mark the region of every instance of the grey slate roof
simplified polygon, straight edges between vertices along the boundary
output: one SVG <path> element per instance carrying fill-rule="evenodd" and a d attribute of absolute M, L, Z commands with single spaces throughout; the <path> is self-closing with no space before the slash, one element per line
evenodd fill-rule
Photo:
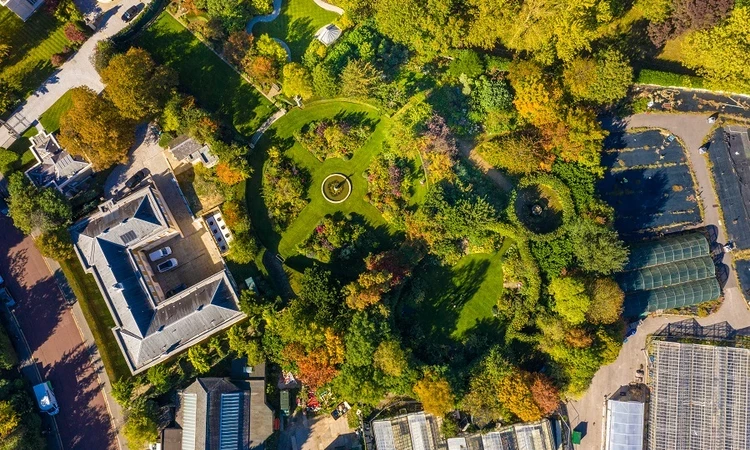
<path fill-rule="evenodd" d="M 93 274 L 107 302 L 116 324 L 113 330 L 132 371 L 136 373 L 161 360 L 244 318 L 244 313 L 240 312 L 236 295 L 225 270 L 218 272 L 163 302 L 157 303 L 134 256 L 139 247 L 165 236 L 175 235 L 176 231 L 169 222 L 157 199 L 157 191 L 149 185 L 116 202 L 102 205 L 98 213 L 75 224 L 71 230 L 77 253 L 85 269 Z"/>
<path fill-rule="evenodd" d="M 263 443 L 272 433 L 273 413 L 265 403 L 265 383 L 254 386 L 241 382 L 236 383 L 224 378 L 199 378 L 181 393 L 181 405 L 176 416 L 177 422 L 183 429 L 195 429 L 194 447 L 191 442 L 182 442 L 182 450 L 232 450 L 261 449 Z M 222 410 L 222 395 L 225 399 L 229 396 L 240 398 L 239 407 L 236 411 Z M 261 426 L 255 422 L 267 424 L 268 433 L 258 442 L 252 440 L 252 428 Z M 187 396 L 195 396 L 196 400 L 195 417 L 185 413 L 183 399 Z M 194 419 L 193 424 L 187 422 Z M 236 441 L 237 445 L 230 445 Z"/>
<path fill-rule="evenodd" d="M 39 186 L 48 186 L 53 187 L 65 193 L 65 186 L 86 173 L 90 173 L 91 164 L 80 158 L 74 157 L 61 148 L 53 135 L 43 132 L 31 138 L 32 145 L 30 149 L 37 160 L 37 164 L 27 170 L 26 174 L 32 182 Z"/>
<path fill-rule="evenodd" d="M 210 167 L 218 163 L 218 158 L 211 151 L 208 145 L 202 144 L 187 135 L 182 135 L 171 141 L 168 146 L 174 157 L 179 161 L 194 163 L 195 162 L 202 162 L 205 166 Z"/>

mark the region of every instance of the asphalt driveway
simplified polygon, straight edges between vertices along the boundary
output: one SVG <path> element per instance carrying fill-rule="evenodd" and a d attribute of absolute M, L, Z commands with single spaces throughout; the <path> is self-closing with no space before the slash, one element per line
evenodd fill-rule
<path fill-rule="evenodd" d="M 64 449 L 117 449 L 116 441 L 97 375 L 93 367 L 79 330 L 59 288 L 32 239 L 21 234 L 8 218 L 0 217 L 0 274 L 6 279 L 9 289 L 17 301 L 15 313 L 43 379 L 51 381 L 60 407 L 60 412 L 56 418 Z"/>

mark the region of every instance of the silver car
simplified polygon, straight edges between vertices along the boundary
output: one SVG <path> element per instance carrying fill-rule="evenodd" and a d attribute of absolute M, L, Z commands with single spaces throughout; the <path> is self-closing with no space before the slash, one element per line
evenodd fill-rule
<path fill-rule="evenodd" d="M 178 262 L 175 258 L 171 258 L 161 263 L 157 266 L 157 270 L 161 273 L 166 272 L 175 268 L 178 266 Z"/>
<path fill-rule="evenodd" d="M 153 262 L 171 254 L 172 252 L 171 248 L 168 246 L 166 246 L 149 254 L 149 259 Z"/>

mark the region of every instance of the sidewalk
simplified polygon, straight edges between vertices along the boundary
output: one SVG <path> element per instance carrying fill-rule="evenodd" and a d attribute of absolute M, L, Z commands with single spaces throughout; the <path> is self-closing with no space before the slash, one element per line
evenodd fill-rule
<path fill-rule="evenodd" d="M 76 300 L 72 290 L 69 285 L 58 263 L 53 259 L 44 257 L 45 262 L 54 276 L 57 283 L 61 291 L 69 303 L 76 302 L 71 305 L 72 314 L 85 346 L 91 350 L 90 356 L 91 362 L 97 374 L 104 395 L 105 403 L 111 419 L 113 427 L 117 434 L 117 442 L 119 450 L 128 450 L 122 431 L 124 423 L 124 417 L 122 409 L 112 395 L 112 384 L 104 367 L 92 333 L 79 304 Z"/>

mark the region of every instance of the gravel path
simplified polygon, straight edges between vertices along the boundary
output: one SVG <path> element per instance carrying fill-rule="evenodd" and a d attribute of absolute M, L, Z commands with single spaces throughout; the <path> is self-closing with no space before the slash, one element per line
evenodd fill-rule
<path fill-rule="evenodd" d="M 314 0 L 315 4 L 324 9 L 335 13 L 339 15 L 343 15 L 345 11 L 341 8 L 337 6 L 333 5 L 322 0 Z"/>
<path fill-rule="evenodd" d="M 267 15 L 257 16 L 251 19 L 246 26 L 246 33 L 252 33 L 252 30 L 255 24 L 259 23 L 263 23 L 270 22 L 276 19 L 280 14 L 282 4 L 282 0 L 274 0 L 273 5 L 273 12 Z"/>

